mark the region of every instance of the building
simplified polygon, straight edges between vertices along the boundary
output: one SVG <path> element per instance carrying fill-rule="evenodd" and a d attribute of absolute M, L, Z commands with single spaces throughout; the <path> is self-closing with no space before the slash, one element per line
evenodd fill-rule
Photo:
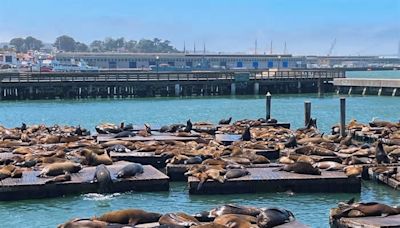
<path fill-rule="evenodd" d="M 4 53 L 0 53 L 0 64 L 6 65 L 4 64 L 13 65 L 17 65 L 18 61 L 17 56 L 15 52 L 2 52 Z"/>
<path fill-rule="evenodd" d="M 76 59 L 76 61 L 83 60 L 92 66 L 96 66 L 100 68 L 108 68 L 112 69 L 121 68 L 130 69 L 152 68 L 156 67 L 161 70 L 166 68 L 178 70 L 183 69 L 257 69 L 280 68 L 284 69 L 295 68 L 305 68 L 305 57 L 298 57 L 290 55 L 259 55 L 237 54 L 196 54 L 174 53 L 56 53 L 56 59 L 62 63 L 66 63 Z"/>

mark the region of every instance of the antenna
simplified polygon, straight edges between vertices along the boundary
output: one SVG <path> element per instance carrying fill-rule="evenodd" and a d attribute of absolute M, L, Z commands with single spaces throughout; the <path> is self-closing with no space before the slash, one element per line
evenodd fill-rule
<path fill-rule="evenodd" d="M 336 44 L 336 39 L 335 37 L 332 43 L 328 52 L 327 56 L 330 56 L 331 55 Z"/>
<path fill-rule="evenodd" d="M 186 55 L 186 49 L 185 40 L 184 43 L 183 51 Z"/>
<path fill-rule="evenodd" d="M 271 39 L 270 46 L 270 53 L 272 56 L 273 52 L 273 42 Z"/>
<path fill-rule="evenodd" d="M 255 41 L 255 45 L 254 54 L 257 55 L 257 38 Z"/>
<path fill-rule="evenodd" d="M 286 54 L 287 54 L 287 49 L 286 40 L 284 43 L 284 49 L 283 53 Z"/>
<path fill-rule="evenodd" d="M 193 49 L 194 53 L 196 53 L 196 45 L 194 41 L 194 51 Z"/>
<path fill-rule="evenodd" d="M 204 56 L 206 52 L 206 46 L 204 41 L 203 43 L 203 52 Z"/>

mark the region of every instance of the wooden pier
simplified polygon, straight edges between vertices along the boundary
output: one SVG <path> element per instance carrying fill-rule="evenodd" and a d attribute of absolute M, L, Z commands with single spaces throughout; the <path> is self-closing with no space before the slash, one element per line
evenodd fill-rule
<path fill-rule="evenodd" d="M 0 187 L 0 200 L 17 200 L 39 198 L 44 198 L 61 196 L 73 194 L 78 194 L 98 192 L 98 188 L 97 183 L 90 183 L 93 179 L 96 167 L 88 167 L 83 169 L 77 173 L 71 174 L 71 180 L 64 182 L 46 184 L 45 182 L 52 178 L 38 178 L 40 171 L 32 171 L 24 172 L 22 178 L 9 178 L 2 180 Z M 113 179 L 113 183 L 110 189 L 113 192 L 136 191 L 169 191 L 169 178 L 165 175 L 153 167 L 147 165 L 143 166 L 144 170 L 144 173 L 131 178 L 115 179 L 115 174 L 129 162 L 118 162 L 113 165 L 107 166 Z"/>
<path fill-rule="evenodd" d="M 332 82 L 334 78 L 345 78 L 345 71 L 336 69 L 318 69 L 312 70 L 292 69 L 290 70 L 271 71 L 265 70 L 236 70 L 214 71 L 160 72 L 115 71 L 103 72 L 65 73 L 58 72 L 46 73 L 31 72 L 25 73 L 0 73 L 0 99 L 38 99 L 71 98 L 77 99 L 88 98 L 123 98 L 165 96 L 203 96 L 253 94 L 264 94 L 269 91 L 275 94 L 280 93 L 299 93 L 333 91 Z"/>
<path fill-rule="evenodd" d="M 345 94 L 352 95 L 350 94 L 372 95 L 377 95 L 400 96 L 400 79 L 380 79 L 358 78 L 335 78 L 333 81 L 333 85 L 337 88 L 337 92 L 341 94 Z"/>
<path fill-rule="evenodd" d="M 273 192 L 282 192 L 286 191 L 301 192 L 324 192 L 347 193 L 357 193 L 361 191 L 361 179 L 358 177 L 347 177 L 343 172 L 333 171 L 322 171 L 322 175 L 309 175 L 293 173 L 282 171 L 276 171 L 276 168 L 247 168 L 251 175 L 229 180 L 224 183 L 221 183 L 210 180 L 204 183 L 201 189 L 197 190 L 199 180 L 194 177 L 189 177 L 188 181 L 189 189 L 189 193 L 194 194 L 214 194 L 237 193 Z"/>
<path fill-rule="evenodd" d="M 384 184 L 394 189 L 399 190 L 400 190 L 400 181 L 397 180 L 391 177 L 389 177 L 386 175 L 377 173 L 373 171 L 373 168 L 368 168 L 368 171 L 369 179 L 375 181 L 379 183 Z"/>

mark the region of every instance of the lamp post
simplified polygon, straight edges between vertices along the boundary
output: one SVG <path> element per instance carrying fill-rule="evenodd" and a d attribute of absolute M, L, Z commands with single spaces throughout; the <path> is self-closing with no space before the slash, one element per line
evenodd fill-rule
<path fill-rule="evenodd" d="M 156 56 L 156 70 L 158 76 L 159 70 L 159 56 Z"/>
<path fill-rule="evenodd" d="M 282 56 L 278 55 L 278 65 L 277 69 L 278 71 L 277 73 L 279 76 L 280 72 L 280 67 L 281 57 Z M 282 76 L 282 75 L 281 74 L 281 76 Z"/>

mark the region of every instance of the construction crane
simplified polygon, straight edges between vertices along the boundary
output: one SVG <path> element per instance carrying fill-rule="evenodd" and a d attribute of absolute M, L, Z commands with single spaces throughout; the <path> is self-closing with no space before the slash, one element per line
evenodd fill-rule
<path fill-rule="evenodd" d="M 336 38 L 335 38 L 332 43 L 328 52 L 327 56 L 331 56 L 331 55 L 336 44 Z"/>

